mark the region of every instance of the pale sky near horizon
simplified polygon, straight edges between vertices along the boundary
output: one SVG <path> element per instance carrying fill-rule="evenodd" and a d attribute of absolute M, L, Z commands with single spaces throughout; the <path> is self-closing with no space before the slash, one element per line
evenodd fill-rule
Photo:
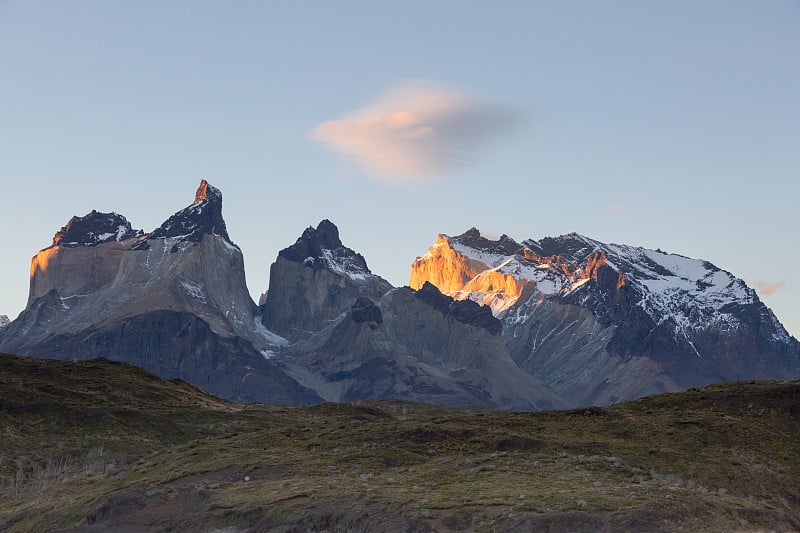
<path fill-rule="evenodd" d="M 644 246 L 705 259 L 748 281 L 793 335 L 800 336 L 800 284 L 793 275 L 800 260 L 797 233 L 800 223 L 800 1 L 790 0 L 503 2 L 236 2 L 141 0 L 137 2 L 0 0 L 0 244 L 0 313 L 15 318 L 27 302 L 29 260 L 70 217 L 94 210 L 119 212 L 148 232 L 190 201 L 201 177 L 222 190 L 229 235 L 244 251 L 248 285 L 255 299 L 266 287 L 270 262 L 306 228 L 326 217 L 338 225 L 344 243 L 364 255 L 372 270 L 396 285 L 406 284 L 412 259 L 424 253 L 438 233 L 459 234 L 473 226 L 520 240 L 576 232 L 602 241 Z"/>

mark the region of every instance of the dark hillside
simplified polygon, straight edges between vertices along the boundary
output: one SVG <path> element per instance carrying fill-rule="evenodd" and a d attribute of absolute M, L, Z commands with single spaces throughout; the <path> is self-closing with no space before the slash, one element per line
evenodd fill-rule
<path fill-rule="evenodd" d="M 327 404 L 304 408 L 236 404 L 216 399 L 185 383 L 163 380 L 129 365 L 101 360 L 68 363 L 2 355 L 0 359 L 0 531 L 210 530 L 227 528 L 231 531 L 337 530 L 479 531 L 580 530 L 800 530 L 800 382 L 738 382 L 647 398 L 610 407 L 533 413 L 511 413 L 488 409 L 453 409 L 395 401 Z"/>

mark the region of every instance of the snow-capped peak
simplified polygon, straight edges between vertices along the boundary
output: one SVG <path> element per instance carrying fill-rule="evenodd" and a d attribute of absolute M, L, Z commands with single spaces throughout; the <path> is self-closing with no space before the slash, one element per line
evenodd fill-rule
<path fill-rule="evenodd" d="M 640 298 L 637 304 L 657 323 L 673 321 L 681 332 L 685 333 L 689 330 L 716 324 L 729 327 L 734 327 L 735 318 L 729 311 L 733 306 L 754 304 L 757 300 L 756 294 L 744 281 L 706 261 L 644 248 L 613 244 L 602 245 L 607 255 L 607 263 L 625 276 L 628 283 L 638 288 Z"/>
<path fill-rule="evenodd" d="M 474 227 L 463 234 L 453 237 L 442 234 L 424 256 L 418 258 L 412 266 L 411 287 L 420 286 L 429 279 L 447 294 L 458 299 L 470 299 L 491 307 L 497 316 L 501 316 L 513 306 L 526 304 L 519 300 L 526 286 L 533 286 L 532 298 L 563 298 L 601 313 L 620 290 L 625 290 L 624 300 L 641 309 L 657 324 L 669 321 L 679 334 L 687 338 L 693 330 L 711 327 L 736 328 L 735 308 L 759 302 L 755 292 L 740 279 L 706 261 L 639 247 L 604 243 L 575 233 L 517 243 L 505 235 L 496 240 L 486 238 Z M 775 334 L 782 338 L 787 335 L 781 325 Z"/>

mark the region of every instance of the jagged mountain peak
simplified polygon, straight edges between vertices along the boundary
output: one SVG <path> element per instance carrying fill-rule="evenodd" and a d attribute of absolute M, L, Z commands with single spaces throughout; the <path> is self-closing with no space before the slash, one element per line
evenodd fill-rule
<path fill-rule="evenodd" d="M 4 328 L 10 324 L 10 320 L 8 316 L 6 315 L 0 315 L 0 328 Z"/>
<path fill-rule="evenodd" d="M 295 244 L 281 251 L 284 257 L 291 258 L 296 256 L 296 261 L 301 261 L 308 257 L 320 258 L 322 250 L 334 250 L 343 246 L 339 234 L 338 227 L 328 219 L 323 219 L 316 227 L 310 226 L 304 230 L 303 234 L 298 239 Z"/>
<path fill-rule="evenodd" d="M 170 217 L 159 227 L 149 234 L 141 241 L 132 247 L 133 250 L 146 250 L 150 248 L 148 241 L 156 239 L 172 239 L 176 242 L 200 242 L 205 235 L 216 235 L 221 237 L 228 243 L 232 245 L 222 214 L 222 194 L 220 190 L 210 185 L 204 178 L 197 189 L 193 203 Z"/>
<path fill-rule="evenodd" d="M 587 237 L 575 232 L 565 234 L 554 237 L 545 237 L 537 241 L 530 239 L 523 241 L 523 246 L 535 254 L 540 256 L 549 257 L 554 257 L 558 256 L 573 262 L 578 263 L 583 261 L 592 254 L 603 247 L 603 243 Z"/>
<path fill-rule="evenodd" d="M 53 237 L 52 246 L 71 247 L 89 247 L 113 241 L 121 241 L 141 236 L 144 232 L 132 228 L 131 223 L 123 216 L 113 212 L 109 213 L 104 213 L 93 210 L 83 217 L 73 216 Z"/>
<path fill-rule="evenodd" d="M 495 240 L 483 234 L 477 227 L 473 227 L 460 235 L 449 237 L 445 235 L 439 236 L 446 240 L 464 245 L 479 251 L 494 254 L 513 255 L 521 252 L 522 246 L 509 236 L 504 234 Z"/>
<path fill-rule="evenodd" d="M 328 219 L 323 219 L 316 227 L 308 226 L 294 244 L 280 251 L 278 255 L 288 260 L 314 269 L 323 268 L 345 275 L 355 280 L 363 279 L 372 275 L 363 256 L 342 244 L 337 226 Z"/>
<path fill-rule="evenodd" d="M 196 192 L 193 205 L 208 201 L 209 202 L 222 202 L 222 195 L 219 189 L 210 185 L 205 179 L 201 179 L 200 184 Z"/>

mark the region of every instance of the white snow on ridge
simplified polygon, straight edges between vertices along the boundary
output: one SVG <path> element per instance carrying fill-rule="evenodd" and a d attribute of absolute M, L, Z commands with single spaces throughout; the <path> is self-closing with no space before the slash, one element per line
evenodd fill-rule
<path fill-rule="evenodd" d="M 518 256 L 509 256 L 481 251 L 450 239 L 449 243 L 453 250 L 468 258 L 487 265 L 490 269 L 508 275 L 514 276 L 518 280 L 531 282 L 535 284 L 539 292 L 549 296 L 565 291 L 579 288 L 583 283 L 572 284 L 572 280 L 558 269 L 553 269 L 549 264 L 535 264 Z M 495 310 L 495 314 L 510 307 L 515 301 L 506 301 L 499 305 L 489 302 L 484 305 L 489 305 Z M 476 301 L 481 302 L 477 297 L 472 297 Z"/>
<path fill-rule="evenodd" d="M 486 265 L 490 268 L 496 268 L 510 257 L 500 254 L 495 254 L 474 249 L 474 248 L 464 245 L 450 237 L 448 237 L 448 242 L 451 248 L 457 252 L 468 258 L 482 263 Z"/>
<path fill-rule="evenodd" d="M 341 275 L 347 276 L 355 281 L 362 281 L 370 278 L 373 275 L 359 266 L 351 263 L 344 258 L 336 258 L 331 251 L 332 250 L 322 249 L 321 253 L 328 267 L 331 270 Z"/>
<path fill-rule="evenodd" d="M 644 275 L 639 279 L 634 275 L 634 280 L 645 286 L 652 294 L 665 296 L 679 295 L 684 299 L 688 298 L 698 304 L 718 311 L 726 305 L 733 303 L 753 304 L 753 292 L 746 287 L 745 283 L 728 272 L 714 268 L 707 262 L 678 255 L 643 249 L 639 249 L 641 255 L 665 269 L 669 274 L 657 272 L 646 267 L 647 262 L 632 260 L 631 264 Z"/>
<path fill-rule="evenodd" d="M 623 272 L 627 282 L 639 287 L 644 295 L 638 305 L 658 324 L 671 319 L 677 326 L 678 332 L 688 339 L 689 331 L 711 327 L 735 328 L 739 321 L 732 315 L 721 311 L 725 306 L 733 303 L 750 304 L 755 301 L 754 292 L 741 280 L 726 271 L 718 269 L 706 261 L 644 248 L 611 244 L 604 247 L 612 262 L 627 266 L 630 271 Z"/>
<path fill-rule="evenodd" d="M 563 257 L 570 261 L 582 261 L 598 252 L 604 252 L 606 265 L 624 276 L 624 284 L 634 289 L 641 299 L 637 304 L 658 324 L 669 322 L 674 324 L 676 333 L 689 340 L 698 331 L 709 329 L 733 330 L 742 326 L 734 314 L 722 310 L 733 304 L 748 305 L 757 301 L 756 293 L 744 281 L 706 261 L 634 246 L 602 243 L 573 233 L 565 244 L 569 252 Z M 569 274 L 548 264 L 537 264 L 522 257 L 478 250 L 447 236 L 442 235 L 453 250 L 469 259 L 487 266 L 486 272 L 495 271 L 535 285 L 539 296 L 530 298 L 527 303 L 518 302 L 515 296 L 506 294 L 503 289 L 491 290 L 492 284 L 476 284 L 491 288 L 486 292 L 452 291 L 449 295 L 458 299 L 469 299 L 491 307 L 494 314 L 506 320 L 517 321 L 528 314 L 527 308 L 545 297 L 568 296 L 591 285 L 580 268 Z M 782 340 L 788 335 L 778 321 L 774 319 L 776 334 Z M 594 293 L 587 291 L 581 300 L 586 305 Z M 522 245 L 535 249 L 536 241 L 525 240 Z"/>
<path fill-rule="evenodd" d="M 589 278 L 582 278 L 568 286 L 564 292 L 565 295 L 574 292 L 585 284 L 591 279 Z"/>
<path fill-rule="evenodd" d="M 705 261 L 643 248 L 616 244 L 605 244 L 586 238 L 575 236 L 580 242 L 587 245 L 578 255 L 590 255 L 598 251 L 605 252 L 607 265 L 625 276 L 626 283 L 638 287 L 643 295 L 639 305 L 658 323 L 671 319 L 685 336 L 691 330 L 715 324 L 725 327 L 734 327 L 738 321 L 730 314 L 720 312 L 724 307 L 732 303 L 749 304 L 754 302 L 754 293 L 743 281 Z M 522 258 L 480 251 L 450 239 L 451 247 L 464 256 L 487 265 L 492 270 L 534 283 L 541 294 L 549 296 L 558 294 L 569 295 L 589 282 L 576 271 L 579 278 L 575 281 L 559 269 L 552 268 L 548 265 L 537 265 Z M 462 291 L 450 295 L 459 298 L 467 298 L 491 306 L 496 315 L 516 303 L 500 297 L 499 293 L 486 294 L 466 293 Z"/>
<path fill-rule="evenodd" d="M 571 283 L 571 280 L 559 270 L 550 268 L 549 265 L 542 267 L 513 257 L 494 269 L 501 273 L 514 276 L 517 280 L 526 280 L 534 283 L 540 292 L 547 295 L 552 295 L 562 291 Z"/>

